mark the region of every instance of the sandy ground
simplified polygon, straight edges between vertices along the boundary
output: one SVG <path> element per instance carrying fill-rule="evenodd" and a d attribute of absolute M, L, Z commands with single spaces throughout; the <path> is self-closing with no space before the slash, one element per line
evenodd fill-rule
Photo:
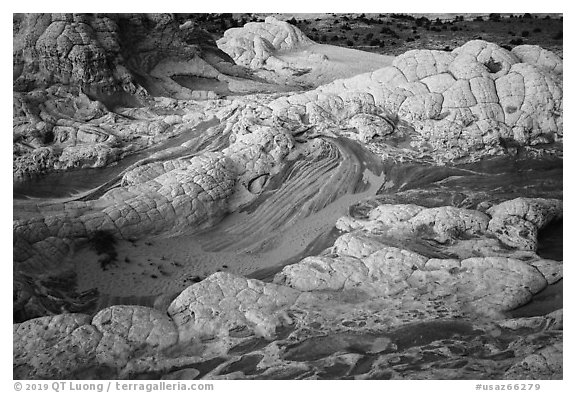
<path fill-rule="evenodd" d="M 367 185 L 364 191 L 343 193 L 340 197 L 318 211 L 308 214 L 309 205 L 296 203 L 297 208 L 302 209 L 285 220 L 275 212 L 279 210 L 274 204 L 282 203 L 275 194 L 251 211 L 245 210 L 230 214 L 212 230 L 203 234 L 163 238 L 150 238 L 133 241 L 118 241 L 116 248 L 118 255 L 116 263 L 103 270 L 99 262 L 99 256 L 88 246 L 81 247 L 73 257 L 80 291 L 96 288 L 108 303 L 139 303 L 138 298 L 145 303 L 149 303 L 151 296 L 163 294 L 174 294 L 216 271 L 227 271 L 245 276 L 257 271 L 275 266 L 279 268 L 286 262 L 303 253 L 317 238 L 330 232 L 338 218 L 347 214 L 349 206 L 361 200 L 373 196 L 385 180 L 383 174 L 375 174 L 365 167 L 366 162 L 351 152 L 343 161 L 347 166 L 342 164 L 329 175 L 351 184 L 353 176 L 361 176 L 356 180 Z M 334 183 L 336 188 L 340 188 L 337 182 L 325 177 L 315 180 L 317 184 Z M 266 221 L 261 222 L 263 228 L 249 228 L 258 226 L 260 220 L 274 221 L 270 228 L 278 228 L 268 230 Z M 321 189 L 317 192 L 329 195 L 334 191 Z M 284 210 L 289 211 L 294 208 L 285 202 Z M 269 211 L 274 211 L 274 215 L 268 218 Z"/>
<path fill-rule="evenodd" d="M 304 48 L 298 51 L 294 51 L 284 54 L 277 54 L 276 56 L 287 62 L 294 68 L 312 69 L 308 74 L 303 75 L 301 78 L 306 80 L 311 84 L 318 86 L 332 81 L 337 79 L 348 78 L 352 76 L 376 70 L 390 65 L 395 57 L 377 54 L 325 44 L 316 44 Z M 321 61 L 317 60 L 324 55 L 328 59 Z"/>
<path fill-rule="evenodd" d="M 278 51 L 273 55 L 287 64 L 287 68 L 274 71 L 262 69 L 255 71 L 255 75 L 269 81 L 273 81 L 278 84 L 296 85 L 306 88 L 313 88 L 340 79 L 349 78 L 359 74 L 373 71 L 391 65 L 394 56 L 383 55 L 342 47 L 324 44 L 313 44 L 286 52 Z"/>
<path fill-rule="evenodd" d="M 78 291 L 96 288 L 103 294 L 125 297 L 134 296 L 145 296 L 180 291 L 193 283 L 196 277 L 203 278 L 217 271 L 228 271 L 241 275 L 247 275 L 257 270 L 280 265 L 285 261 L 302 252 L 317 237 L 331 230 L 338 218 L 346 214 L 349 206 L 360 200 L 374 195 L 382 183 L 380 178 L 368 171 L 366 175 L 374 181 L 370 189 L 362 193 L 344 196 L 321 211 L 294 223 L 286 230 L 278 233 L 267 240 L 260 251 L 243 250 L 225 251 L 205 251 L 202 243 L 211 240 L 198 236 L 186 236 L 167 238 L 144 239 L 132 242 L 126 241 L 119 241 L 116 248 L 118 255 L 118 263 L 103 271 L 98 261 L 99 256 L 88 247 L 81 248 L 75 257 L 75 269 L 78 276 Z M 237 213 L 225 219 L 225 225 L 229 225 L 232 221 L 242 221 L 247 213 Z"/>

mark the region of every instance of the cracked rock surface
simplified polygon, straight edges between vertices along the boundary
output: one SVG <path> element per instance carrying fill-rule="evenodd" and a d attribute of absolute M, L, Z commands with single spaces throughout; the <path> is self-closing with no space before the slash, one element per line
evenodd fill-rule
<path fill-rule="evenodd" d="M 450 51 L 412 50 L 393 59 L 373 54 L 358 55 L 356 67 L 349 64 L 357 52 L 314 43 L 293 26 L 272 17 L 228 31 L 217 42 L 194 25 L 167 14 L 15 14 L 14 33 L 14 180 L 60 169 L 64 179 L 83 177 L 81 192 L 13 201 L 13 262 L 14 270 L 13 377 L 20 379 L 563 379 L 562 242 L 562 221 L 563 59 L 540 47 L 521 45 L 509 50 L 479 39 Z M 224 83 L 237 93 L 272 92 L 220 98 L 214 91 L 186 87 L 182 80 L 211 87 Z M 76 273 L 84 271 L 95 282 L 110 281 L 109 286 L 82 286 Z M 126 283 L 118 292 L 100 293 L 99 289 Z M 102 166 L 102 172 L 76 172 L 67 170 Z M 146 294 L 130 292 L 130 284 L 146 290 Z"/>
<path fill-rule="evenodd" d="M 563 138 L 562 101 L 562 69 L 554 55 L 534 47 L 519 47 L 515 53 L 485 41 L 474 40 L 450 52 L 427 50 L 411 50 L 395 58 L 390 66 L 346 79 L 340 79 L 307 92 L 279 98 L 268 105 L 272 110 L 272 116 L 296 129 L 308 127 L 318 132 L 342 132 L 351 127 L 344 135 L 366 142 L 373 151 L 385 154 L 392 148 L 398 148 L 398 143 L 391 136 L 402 136 L 402 154 L 444 162 L 460 159 L 476 160 L 483 156 L 500 154 L 516 146 L 533 146 L 559 141 Z M 369 131 L 374 123 L 381 131 Z"/>
<path fill-rule="evenodd" d="M 434 350 L 434 345 L 448 340 L 460 351 L 482 336 L 483 352 L 473 356 L 476 367 L 497 371 L 482 360 L 489 359 L 507 367 L 498 371 L 500 378 L 524 378 L 527 373 L 536 372 L 543 378 L 557 378 L 562 375 L 561 356 L 558 351 L 558 321 L 561 311 L 543 317 L 503 319 L 505 313 L 529 302 L 532 297 L 548 285 L 549 265 L 557 265 L 556 274 L 561 274 L 561 262 L 544 260 L 518 246 L 515 251 L 503 246 L 496 256 L 459 257 L 467 253 L 457 247 L 458 243 L 495 237 L 490 228 L 488 215 L 471 209 L 453 208 L 427 208 L 415 205 L 379 205 L 365 214 L 366 219 L 348 217 L 340 221 L 348 224 L 333 245 L 319 256 L 307 257 L 276 274 L 272 284 L 227 273 L 216 273 L 182 291 L 169 305 L 167 315 L 154 309 L 140 306 L 114 306 L 101 310 L 93 318 L 78 313 L 34 319 L 15 325 L 15 373 L 22 378 L 46 377 L 52 373 L 63 378 L 79 375 L 89 367 L 106 370 L 116 369 L 121 377 L 139 375 L 169 375 L 187 367 L 193 369 L 211 357 L 217 365 L 206 377 L 262 377 L 285 373 L 319 377 L 328 376 L 337 365 L 352 376 L 373 378 L 383 362 L 389 364 L 400 355 L 400 362 L 427 364 L 447 358 Z M 441 236 L 451 236 L 448 250 L 452 251 L 453 258 L 430 258 L 413 251 L 388 245 L 383 233 L 390 231 L 398 237 L 409 237 L 421 227 L 419 216 L 433 216 Z M 520 203 L 526 206 L 553 206 L 557 209 L 542 209 L 531 215 L 543 222 L 560 213 L 557 201 L 525 199 L 502 202 L 487 212 L 493 214 Z M 534 335 L 544 335 L 548 347 L 530 354 L 519 343 L 536 339 Z M 513 340 L 505 338 L 508 330 L 518 330 L 522 325 L 525 333 Z M 429 333 L 423 341 L 411 341 L 419 328 Z M 83 347 L 81 353 L 65 349 L 80 339 Z M 323 360 L 313 370 L 305 360 Z M 422 358 L 425 347 L 437 354 Z M 424 378 L 426 373 L 410 377 Z M 324 343 L 321 337 L 331 337 Z"/>

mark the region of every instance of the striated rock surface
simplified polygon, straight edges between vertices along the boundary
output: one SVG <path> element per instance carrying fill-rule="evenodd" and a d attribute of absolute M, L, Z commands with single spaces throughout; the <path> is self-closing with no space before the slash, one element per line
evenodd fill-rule
<path fill-rule="evenodd" d="M 534 181 L 542 190 L 528 189 L 523 198 L 503 179 L 479 167 L 436 167 L 433 173 L 380 161 L 343 137 L 358 140 L 383 157 L 428 164 L 464 160 L 474 162 L 486 156 L 524 151 L 538 155 L 542 146 L 562 142 L 562 60 L 539 47 L 521 46 L 509 51 L 484 41 L 473 41 L 451 52 L 416 50 L 397 57 L 391 64 L 370 63 L 363 74 L 348 78 L 359 69 L 342 66 L 342 78 L 306 92 L 217 100 L 217 95 L 180 86 L 183 76 L 229 81 L 248 74 L 230 59 L 263 76 L 277 75 L 318 86 L 316 77 L 341 61 L 292 26 L 272 18 L 229 31 L 217 44 L 230 58 L 191 23 L 179 25 L 173 15 L 15 15 L 14 52 L 14 178 L 46 170 L 105 166 L 146 146 L 159 143 L 150 153 L 118 169 L 94 188 L 64 200 L 15 202 L 13 227 L 14 311 L 13 372 L 18 379 L 203 379 L 436 379 L 440 378 L 495 379 L 562 378 L 563 314 L 556 301 L 548 311 L 537 310 L 539 299 L 554 295 L 563 276 L 563 258 L 541 253 L 539 236 L 562 219 L 561 193 L 553 183 Z M 155 307 L 121 304 L 128 298 L 98 298 L 97 290 L 81 292 L 71 271 L 72 255 L 88 244 L 97 251 L 102 269 L 116 257 L 115 241 L 137 249 L 139 240 L 165 239 L 198 242 L 199 258 L 211 252 L 237 252 L 230 266 L 246 254 L 269 255 L 263 252 L 297 244 L 302 248 L 263 273 L 257 267 L 261 260 L 246 268 L 256 279 L 221 271 L 184 280 L 185 285 L 146 300 Z M 466 193 L 452 184 L 466 175 L 493 185 Z M 341 217 L 329 234 L 320 213 Z M 201 233 L 232 212 L 238 213 L 217 231 Z M 350 195 L 373 196 L 378 189 L 378 197 L 355 204 Z M 211 264 L 192 255 L 185 263 Z M 298 68 L 307 61 L 322 64 L 318 68 Z M 287 233 L 295 239 L 291 244 L 280 242 Z"/>
<path fill-rule="evenodd" d="M 122 238 L 133 239 L 146 235 L 163 233 L 174 234 L 196 230 L 201 227 L 210 225 L 226 212 L 228 199 L 233 193 L 239 180 L 245 179 L 244 184 L 249 184 L 248 180 L 259 177 L 263 173 L 272 173 L 293 145 L 292 137 L 281 130 L 268 128 L 263 128 L 253 134 L 241 135 L 222 153 L 206 153 L 187 159 L 178 159 L 157 163 L 146 164 L 127 172 L 121 179 L 121 187 L 112 189 L 93 201 L 73 201 L 55 205 L 33 218 L 14 221 L 15 261 L 24 262 L 31 258 L 26 245 L 20 248 L 20 244 L 33 244 L 51 237 L 59 239 L 85 237 L 100 231 L 105 231 Z"/>
<path fill-rule="evenodd" d="M 232 59 L 218 48 L 212 38 L 191 22 L 181 26 L 172 14 L 15 14 L 13 42 L 14 73 L 13 134 L 13 173 L 15 181 L 25 180 L 29 176 L 51 171 L 75 168 L 103 167 L 123 157 L 185 131 L 212 117 L 208 112 L 214 103 L 179 102 L 174 100 L 216 100 L 218 95 L 202 86 L 221 82 L 235 92 L 270 91 L 270 85 L 249 79 L 247 71 L 233 63 Z M 176 80 L 198 81 L 197 88 L 189 83 L 179 84 Z"/>
<path fill-rule="evenodd" d="M 342 218 L 337 225 L 345 231 L 328 250 L 283 268 L 270 283 L 226 273 L 216 273 L 182 291 L 169 305 L 167 315 L 150 308 L 138 306 L 113 306 L 102 310 L 92 318 L 80 313 L 34 319 L 15 325 L 14 373 L 22 378 L 42 378 L 52 374 L 65 378 L 81 375 L 90 367 L 120 378 L 151 375 L 173 378 L 191 368 L 193 377 L 225 378 L 279 378 L 283 375 L 298 375 L 302 378 L 332 378 L 347 375 L 356 378 L 377 378 L 385 363 L 390 376 L 420 378 L 450 374 L 436 374 L 445 362 L 474 365 L 464 377 L 530 378 L 530 371 L 544 378 L 562 378 L 561 347 L 562 311 L 556 311 L 546 316 L 505 319 L 506 313 L 527 303 L 539 292 L 562 276 L 561 262 L 542 259 L 519 245 L 513 250 L 486 241 L 495 237 L 489 224 L 500 212 L 512 210 L 510 206 L 530 206 L 533 213 L 524 215 L 542 221 L 560 214 L 561 205 L 553 200 L 523 198 L 499 203 L 484 213 L 475 210 L 451 207 L 427 208 L 416 205 L 378 205 L 362 214 L 364 218 Z M 441 243 L 450 257 L 427 256 L 411 249 L 412 237 Z M 81 352 L 70 351 L 78 337 L 83 339 Z M 426 365 L 406 375 L 408 364 Z M 533 339 L 544 343 L 545 348 L 536 351 Z M 394 238 L 404 239 L 402 248 L 395 246 Z M 432 237 L 422 238 L 422 233 L 429 233 Z M 210 361 L 210 371 L 203 371 Z"/>

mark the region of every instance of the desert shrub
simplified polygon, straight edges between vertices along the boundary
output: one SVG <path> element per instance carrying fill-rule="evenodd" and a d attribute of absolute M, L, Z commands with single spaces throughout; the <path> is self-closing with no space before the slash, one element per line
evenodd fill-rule
<path fill-rule="evenodd" d="M 483 22 L 484 20 L 482 16 L 478 16 L 474 18 L 474 21 Z"/>
<path fill-rule="evenodd" d="M 516 35 L 516 32 L 512 31 L 508 31 L 508 34 L 514 36 Z"/>
<path fill-rule="evenodd" d="M 352 41 L 351 40 L 347 40 L 346 43 L 348 46 L 353 46 L 354 45 Z"/>
<path fill-rule="evenodd" d="M 331 41 L 334 42 L 338 40 L 339 38 L 339 36 L 337 35 L 335 35 L 331 37 Z"/>
<path fill-rule="evenodd" d="M 381 41 L 378 39 L 374 39 L 370 41 L 370 46 L 379 46 L 381 45 Z"/>
<path fill-rule="evenodd" d="M 418 27 L 429 25 L 431 23 L 429 19 L 425 17 L 421 17 L 417 19 L 416 20 L 415 22 Z"/>
<path fill-rule="evenodd" d="M 89 241 L 91 248 L 99 254 L 108 253 L 115 251 L 116 239 L 110 232 L 102 230 L 98 230 L 89 236 Z"/>
<path fill-rule="evenodd" d="M 400 37 L 397 32 L 387 27 L 382 27 L 381 31 L 379 32 L 382 34 L 386 34 L 391 36 L 397 39 L 400 38 Z"/>
<path fill-rule="evenodd" d="M 528 37 L 529 35 L 529 31 L 524 30 L 523 32 L 522 30 L 521 36 L 524 37 Z"/>
<path fill-rule="evenodd" d="M 534 34 L 535 33 L 540 33 L 542 31 L 541 28 L 537 28 L 539 27 L 533 29 Z"/>
<path fill-rule="evenodd" d="M 521 45 L 523 44 L 523 40 L 519 38 L 518 39 L 514 39 L 509 42 L 512 45 Z"/>
<path fill-rule="evenodd" d="M 392 15 L 391 13 L 391 18 L 395 19 L 406 20 L 412 20 L 416 19 L 414 17 L 410 15 L 402 14 L 393 13 Z"/>
<path fill-rule="evenodd" d="M 554 40 L 559 40 L 563 38 L 563 31 L 558 31 L 553 37 Z"/>
<path fill-rule="evenodd" d="M 457 31 L 460 29 L 456 26 L 452 26 L 450 29 L 452 30 L 450 31 Z"/>
<path fill-rule="evenodd" d="M 106 269 L 108 265 L 116 261 L 118 254 L 115 247 L 116 245 L 116 239 L 113 234 L 107 231 L 99 230 L 91 234 L 88 239 L 89 246 L 100 256 L 99 261 L 102 268 Z"/>
<path fill-rule="evenodd" d="M 501 19 L 501 15 L 498 13 L 490 13 L 489 16 L 489 20 L 495 22 L 499 22 Z"/>

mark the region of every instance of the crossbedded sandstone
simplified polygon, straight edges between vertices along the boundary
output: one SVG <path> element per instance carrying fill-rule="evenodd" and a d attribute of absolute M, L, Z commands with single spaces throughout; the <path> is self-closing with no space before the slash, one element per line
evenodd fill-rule
<path fill-rule="evenodd" d="M 332 247 L 286 266 L 269 283 L 218 271 L 172 297 L 159 299 L 158 308 L 118 305 L 102 308 L 94 316 L 78 313 L 45 316 L 14 324 L 14 378 L 134 377 L 138 376 L 236 378 L 299 376 L 318 377 L 337 371 L 368 378 L 401 377 L 435 377 L 435 367 L 421 368 L 421 364 L 436 364 L 445 377 L 466 362 L 472 377 L 527 378 L 533 371 L 543 378 L 562 378 L 562 310 L 538 317 L 505 319 L 508 313 L 529 302 L 534 295 L 563 278 L 562 262 L 538 256 L 538 232 L 562 216 L 562 200 L 526 197 L 480 204 L 475 210 L 451 206 L 427 207 L 414 204 L 374 204 L 362 217 L 351 215 L 340 218 L 335 226 L 340 232 Z M 477 39 L 451 51 L 414 50 L 397 57 L 390 66 L 318 87 L 306 92 L 198 105 L 224 124 L 205 133 L 216 142 L 207 149 L 184 154 L 190 144 L 177 147 L 180 157 L 158 155 L 127 170 L 115 186 L 84 200 L 59 201 L 30 207 L 13 222 L 15 270 L 24 277 L 38 271 L 58 271 L 79 240 L 106 232 L 113 238 L 136 239 L 145 236 L 186 234 L 213 225 L 231 208 L 230 199 L 248 191 L 252 200 L 262 193 L 267 179 L 280 171 L 303 138 L 324 136 L 316 145 L 318 162 L 332 168 L 341 156 L 328 139 L 344 136 L 366 143 L 376 151 L 387 144 L 413 158 L 429 157 L 440 164 L 464 157 L 473 161 L 515 147 L 530 147 L 562 140 L 562 59 L 539 47 L 519 46 L 510 51 Z M 186 24 L 178 27 L 171 15 L 122 17 L 58 14 L 27 16 L 18 27 L 15 53 L 15 130 L 20 148 L 34 153 L 18 157 L 19 164 L 47 167 L 104 166 L 124 152 L 118 146 L 134 127 L 151 139 L 176 127 L 188 128 L 203 118 L 177 99 L 154 99 L 155 108 L 131 108 L 114 115 L 101 101 L 120 90 L 132 97 L 147 93 L 131 72 L 137 70 L 160 82 L 155 88 L 179 99 L 199 97 L 173 84 L 171 76 L 181 72 L 220 77 L 227 58 L 208 62 L 201 47 L 185 41 L 196 37 Z M 239 63 L 252 68 L 283 69 L 281 54 L 312 43 L 299 30 L 274 18 L 229 31 L 218 44 Z M 35 301 L 34 283 L 21 279 L 15 284 L 15 308 Z M 320 173 L 311 170 L 297 185 L 303 187 Z M 62 149 L 58 157 L 47 146 L 55 139 Z M 404 361 L 408 370 L 384 371 Z M 134 30 L 128 42 L 120 39 L 127 29 Z"/>

